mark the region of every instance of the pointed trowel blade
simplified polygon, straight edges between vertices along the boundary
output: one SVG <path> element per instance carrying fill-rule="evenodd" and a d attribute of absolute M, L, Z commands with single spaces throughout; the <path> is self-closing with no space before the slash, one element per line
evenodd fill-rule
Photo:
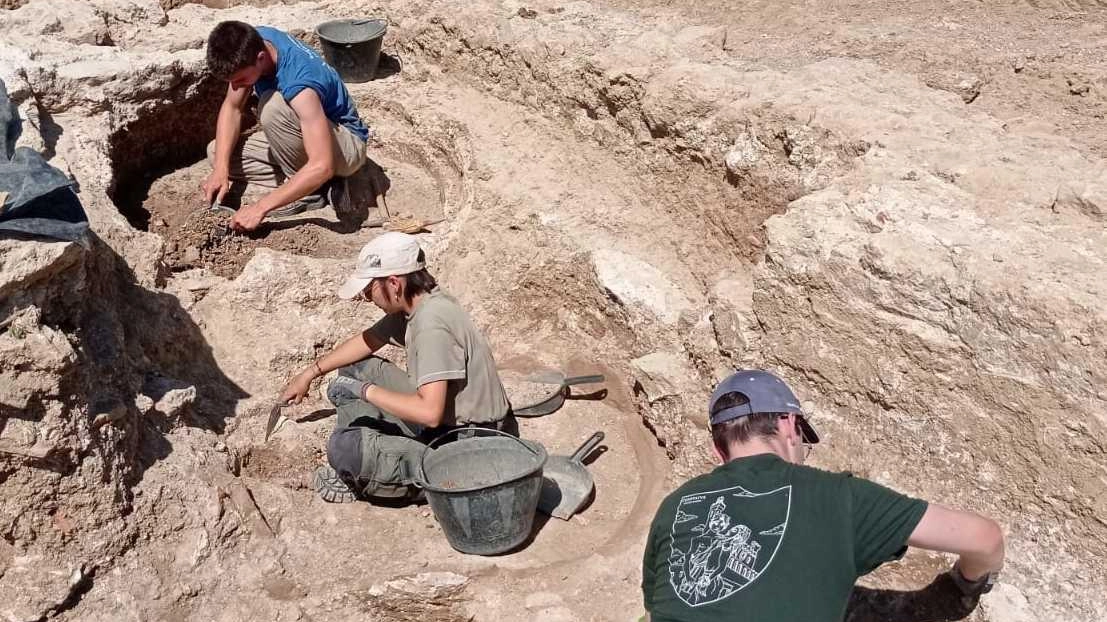
<path fill-rule="evenodd" d="M 280 418 L 280 413 L 282 404 L 279 402 L 274 405 L 270 411 L 266 428 L 264 441 L 268 441 L 276 426 Z"/>

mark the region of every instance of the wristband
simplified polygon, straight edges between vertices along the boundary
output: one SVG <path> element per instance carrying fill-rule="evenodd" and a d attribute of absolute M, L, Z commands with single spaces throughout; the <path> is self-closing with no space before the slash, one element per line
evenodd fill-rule
<path fill-rule="evenodd" d="M 312 362 L 319 377 L 325 375 L 320 366 L 318 360 Z"/>

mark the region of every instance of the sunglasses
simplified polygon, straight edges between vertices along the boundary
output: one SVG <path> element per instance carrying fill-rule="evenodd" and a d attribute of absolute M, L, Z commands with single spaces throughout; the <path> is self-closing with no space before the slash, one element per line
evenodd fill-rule
<path fill-rule="evenodd" d="M 358 298 L 363 301 L 368 302 L 372 302 L 372 289 L 374 285 L 377 281 L 377 279 L 371 279 L 367 285 L 358 293 Z"/>

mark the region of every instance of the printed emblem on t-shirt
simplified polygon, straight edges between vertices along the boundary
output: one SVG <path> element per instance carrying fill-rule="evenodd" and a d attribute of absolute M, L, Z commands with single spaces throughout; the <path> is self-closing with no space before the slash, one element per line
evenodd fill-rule
<path fill-rule="evenodd" d="M 681 601 L 694 608 L 720 601 L 729 597 L 758 580 L 770 565 L 783 539 L 790 514 L 791 486 L 785 486 L 766 493 L 753 493 L 739 486 L 689 495 L 681 498 L 672 524 L 669 563 L 670 583 Z"/>

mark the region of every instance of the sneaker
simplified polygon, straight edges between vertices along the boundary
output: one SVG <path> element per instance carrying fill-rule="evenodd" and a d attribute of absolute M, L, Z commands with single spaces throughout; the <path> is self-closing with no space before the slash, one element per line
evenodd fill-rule
<path fill-rule="evenodd" d="M 356 501 L 356 496 L 340 478 L 334 469 L 328 465 L 324 465 L 317 468 L 313 474 L 312 487 L 325 502 L 332 503 L 347 503 Z"/>
<path fill-rule="evenodd" d="M 318 209 L 326 206 L 327 202 L 325 197 L 320 194 L 306 196 L 283 207 L 268 213 L 267 217 L 283 217 L 297 215 L 307 211 Z"/>
<path fill-rule="evenodd" d="M 325 185 L 325 194 L 327 201 L 334 209 L 338 213 L 349 212 L 352 207 L 352 198 L 349 186 L 348 179 L 344 177 L 334 177 Z"/>

